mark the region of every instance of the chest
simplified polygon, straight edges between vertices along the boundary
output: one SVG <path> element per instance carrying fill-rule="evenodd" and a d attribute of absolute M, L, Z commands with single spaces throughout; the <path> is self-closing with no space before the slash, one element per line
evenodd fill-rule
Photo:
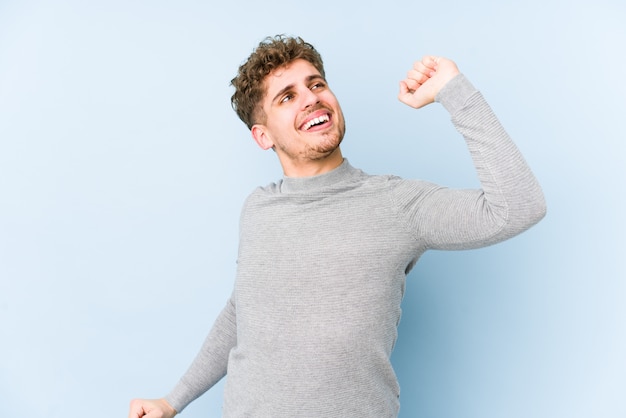
<path fill-rule="evenodd" d="M 390 306 L 398 307 L 403 295 L 406 269 L 418 250 L 414 241 L 403 226 L 392 206 L 384 198 L 378 199 L 357 195 L 330 196 L 306 201 L 301 200 L 263 201 L 248 208 L 242 217 L 238 265 L 237 290 L 240 307 L 255 305 L 253 316 L 270 316 L 279 307 L 288 311 L 280 313 L 286 320 L 297 313 L 308 318 L 327 317 L 334 312 L 336 317 L 349 318 L 355 307 L 366 307 L 373 319 L 389 311 Z"/>

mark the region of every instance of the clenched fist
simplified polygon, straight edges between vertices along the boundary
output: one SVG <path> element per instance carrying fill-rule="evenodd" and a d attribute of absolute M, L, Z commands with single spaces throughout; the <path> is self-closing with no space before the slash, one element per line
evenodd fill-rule
<path fill-rule="evenodd" d="M 433 102 L 436 96 L 446 83 L 459 74 L 459 70 L 454 62 L 446 58 L 428 55 L 423 57 L 421 61 L 415 62 L 412 69 L 408 71 L 407 78 L 400 82 L 400 90 L 398 97 L 400 101 L 414 108 L 420 108 Z"/>

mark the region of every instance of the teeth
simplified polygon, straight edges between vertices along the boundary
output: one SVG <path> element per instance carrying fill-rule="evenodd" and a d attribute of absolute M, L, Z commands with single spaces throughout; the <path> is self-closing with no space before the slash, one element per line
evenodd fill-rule
<path fill-rule="evenodd" d="M 329 117 L 328 115 L 324 115 L 317 118 L 315 118 L 306 123 L 303 128 L 306 130 L 310 129 L 314 125 L 329 121 Z"/>

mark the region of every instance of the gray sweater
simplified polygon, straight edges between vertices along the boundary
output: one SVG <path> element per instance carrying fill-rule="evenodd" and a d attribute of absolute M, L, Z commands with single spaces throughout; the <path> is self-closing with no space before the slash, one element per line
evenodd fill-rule
<path fill-rule="evenodd" d="M 216 321 L 195 360 L 166 399 L 178 412 L 228 374 L 224 394 L 223 417 L 396 418 L 399 408 L 399 387 L 389 359 L 396 340 L 406 276 L 419 257 L 428 249 L 470 249 L 488 245 L 510 238 L 538 222 L 546 214 L 542 191 L 527 165 L 483 98 L 462 74 L 448 83 L 436 98 L 450 113 L 455 127 L 464 136 L 481 182 L 481 190 L 454 190 L 424 181 L 369 175 L 351 166 L 347 160 L 332 172 L 308 178 L 288 178 L 254 191 L 246 201 L 241 215 L 237 274 L 233 294 Z"/>

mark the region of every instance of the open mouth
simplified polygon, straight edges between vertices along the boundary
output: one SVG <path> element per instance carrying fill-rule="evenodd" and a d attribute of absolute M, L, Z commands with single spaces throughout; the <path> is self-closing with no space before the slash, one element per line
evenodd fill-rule
<path fill-rule="evenodd" d="M 319 116 L 312 118 L 302 125 L 301 129 L 305 131 L 307 131 L 315 127 L 323 126 L 324 125 L 330 121 L 330 115 L 326 113 Z"/>

